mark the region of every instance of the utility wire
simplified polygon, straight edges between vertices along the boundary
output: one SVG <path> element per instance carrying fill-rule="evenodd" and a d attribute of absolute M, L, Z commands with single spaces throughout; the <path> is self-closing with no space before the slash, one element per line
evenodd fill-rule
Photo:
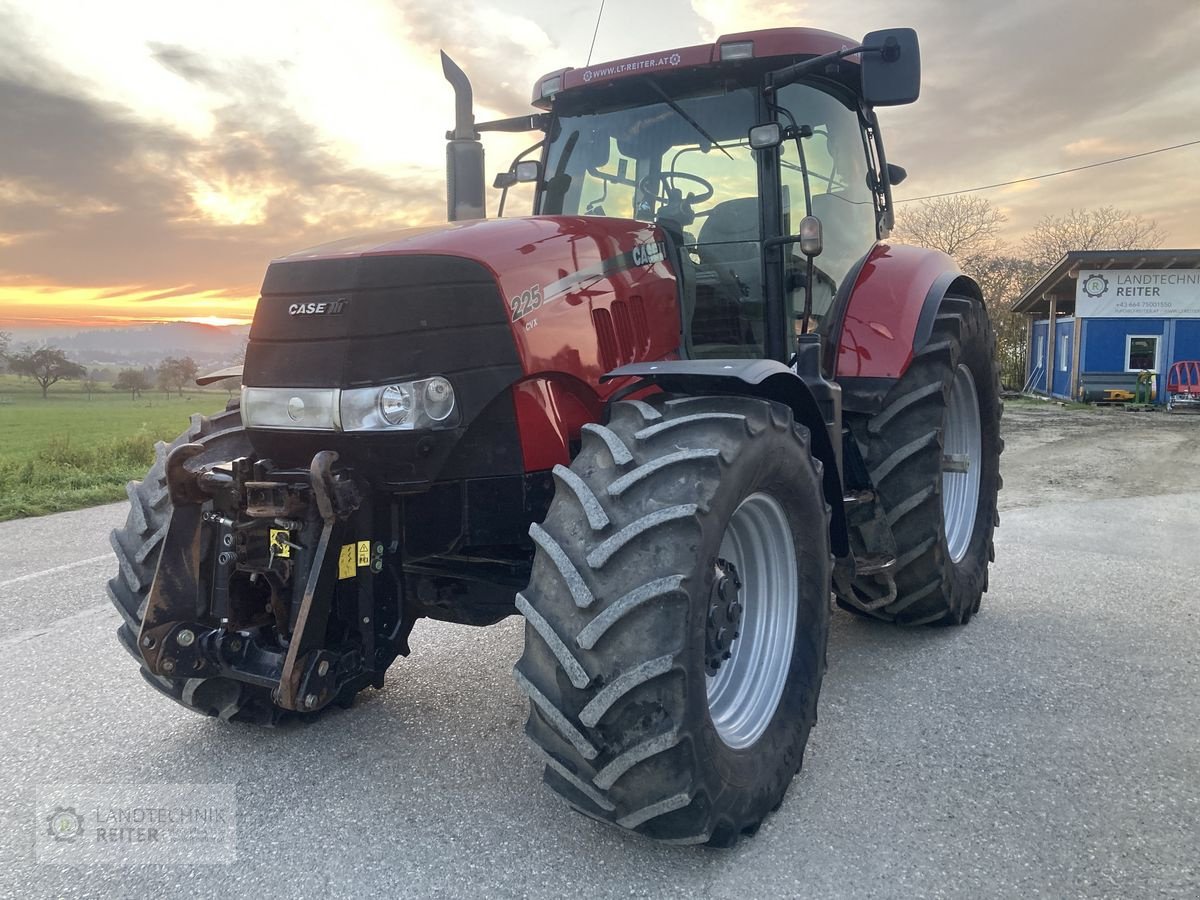
<path fill-rule="evenodd" d="M 597 17 L 587 60 L 584 66 L 590 66 L 590 63 L 594 49 L 599 27 L 604 10 L 605 0 L 601 0 L 600 6 Z"/>
<path fill-rule="evenodd" d="M 897 200 L 896 203 L 906 203 L 976 192 L 1033 181 L 1121 162 L 1192 146 L 1200 145 L 1200 139 L 1121 157 L 1088 164 L 1044 174 L 971 188 Z"/>

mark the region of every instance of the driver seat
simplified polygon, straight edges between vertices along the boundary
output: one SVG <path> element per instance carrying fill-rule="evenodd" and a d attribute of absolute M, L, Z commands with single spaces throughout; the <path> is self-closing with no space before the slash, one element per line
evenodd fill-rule
<path fill-rule="evenodd" d="M 695 243 L 695 250 L 699 260 L 696 273 L 698 291 L 692 329 L 694 351 L 700 358 L 753 358 L 759 355 L 762 298 L 761 279 L 759 201 L 756 196 L 723 201 L 708 212 Z"/>
<path fill-rule="evenodd" d="M 759 200 L 756 196 L 723 201 L 715 206 L 708 214 L 697 238 L 697 249 L 701 262 L 715 270 L 723 277 L 730 277 L 741 286 L 758 287 L 761 277 L 761 264 L 758 244 L 760 232 Z M 748 299 L 761 299 L 756 296 Z"/>

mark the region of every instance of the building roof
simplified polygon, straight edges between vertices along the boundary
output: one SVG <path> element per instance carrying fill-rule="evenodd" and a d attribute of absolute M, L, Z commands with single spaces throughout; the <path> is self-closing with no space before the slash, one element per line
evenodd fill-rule
<path fill-rule="evenodd" d="M 1070 313 L 1074 308 L 1076 293 L 1076 278 L 1080 270 L 1107 269 L 1187 269 L 1200 268 L 1200 249 L 1156 249 L 1152 250 L 1089 250 L 1068 252 L 1019 298 L 1012 306 L 1012 312 L 1045 315 L 1049 314 L 1051 296 L 1056 299 L 1058 313 Z"/>

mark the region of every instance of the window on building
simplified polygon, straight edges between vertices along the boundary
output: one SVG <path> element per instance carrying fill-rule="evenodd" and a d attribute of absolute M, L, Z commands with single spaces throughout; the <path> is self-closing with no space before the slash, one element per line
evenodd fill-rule
<path fill-rule="evenodd" d="M 1065 334 L 1059 336 L 1059 345 L 1057 353 L 1057 369 L 1061 372 L 1067 372 L 1069 367 L 1069 335 Z"/>
<path fill-rule="evenodd" d="M 1156 372 L 1158 368 L 1158 352 L 1159 336 L 1129 335 L 1126 340 L 1126 372 L 1139 372 L 1145 370 Z"/>
<path fill-rule="evenodd" d="M 1034 368 L 1043 368 L 1046 361 L 1046 336 L 1040 333 L 1037 338 L 1035 354 L 1036 362 Z"/>

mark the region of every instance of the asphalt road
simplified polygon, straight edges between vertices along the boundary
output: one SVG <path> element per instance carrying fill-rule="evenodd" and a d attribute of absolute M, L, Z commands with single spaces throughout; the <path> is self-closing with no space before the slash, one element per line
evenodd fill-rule
<path fill-rule="evenodd" d="M 966 629 L 898 631 L 835 613 L 821 712 L 803 772 L 758 835 L 731 851 L 662 847 L 619 833 L 572 812 L 539 784 L 540 766 L 521 735 L 526 706 L 508 674 L 521 649 L 518 620 L 482 630 L 423 622 L 413 634 L 414 654 L 393 667 L 384 692 L 367 691 L 352 711 L 335 711 L 314 724 L 272 731 L 226 726 L 188 714 L 145 687 L 113 635 L 118 620 L 104 596 L 108 530 L 124 517 L 123 504 L 0 525 L 0 896 L 569 897 L 1195 897 L 1200 891 L 1200 623 L 1195 536 L 1200 532 L 1200 492 L 1175 496 L 1094 501 L 1007 511 L 998 536 L 997 559 L 983 613 Z M 238 852 L 204 867 L 62 867 L 35 864 L 36 785 L 94 783 L 237 783 Z"/>

